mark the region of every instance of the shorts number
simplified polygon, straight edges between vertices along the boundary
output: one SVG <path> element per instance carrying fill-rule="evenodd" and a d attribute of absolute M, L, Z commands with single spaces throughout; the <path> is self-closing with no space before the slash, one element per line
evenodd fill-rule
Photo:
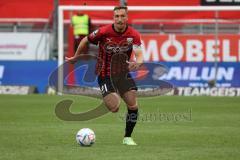
<path fill-rule="evenodd" d="M 101 90 L 103 94 L 104 93 L 108 91 L 107 86 L 108 85 L 104 84 L 101 86 Z"/>

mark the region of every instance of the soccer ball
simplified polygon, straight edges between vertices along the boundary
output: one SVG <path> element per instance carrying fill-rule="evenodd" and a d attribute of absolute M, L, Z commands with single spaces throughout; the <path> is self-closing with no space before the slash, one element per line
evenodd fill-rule
<path fill-rule="evenodd" d="M 92 132 L 94 131 L 88 128 L 84 128 L 82 129 L 81 129 L 77 132 L 76 137 L 76 139 L 77 143 L 81 145 L 82 146 L 90 146 L 94 144 L 96 137 L 94 132 Z"/>

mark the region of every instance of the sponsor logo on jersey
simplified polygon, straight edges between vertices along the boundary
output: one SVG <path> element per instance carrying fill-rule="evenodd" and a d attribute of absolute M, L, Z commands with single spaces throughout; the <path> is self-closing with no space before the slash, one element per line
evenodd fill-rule
<path fill-rule="evenodd" d="M 106 51 L 106 52 L 114 54 L 119 53 L 125 53 L 129 51 L 132 47 L 132 44 L 131 46 L 128 42 L 124 41 L 123 41 L 119 43 L 118 43 L 111 41 L 110 41 L 106 43 L 104 47 Z"/>

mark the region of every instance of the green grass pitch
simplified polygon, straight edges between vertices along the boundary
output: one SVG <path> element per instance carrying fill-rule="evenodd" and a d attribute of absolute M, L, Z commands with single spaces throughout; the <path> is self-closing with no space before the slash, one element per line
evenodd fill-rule
<path fill-rule="evenodd" d="M 56 103 L 64 99 L 73 99 L 74 103 L 71 109 L 74 113 L 88 110 L 97 105 L 102 101 L 93 98 L 78 96 L 59 96 L 37 95 L 20 96 L 0 95 L 0 160 L 78 160 L 82 159 L 93 160 L 170 160 L 238 160 L 240 156 L 240 97 L 184 97 L 164 96 L 148 98 L 139 98 L 140 116 L 139 121 L 132 136 L 139 146 L 125 146 L 121 144 L 124 132 L 125 124 L 123 119 L 126 109 L 123 102 L 119 112 L 115 114 L 109 113 L 99 118 L 84 122 L 71 122 L 63 121 L 57 118 L 54 111 Z M 94 130 L 96 135 L 96 143 L 91 147 L 80 147 L 75 140 L 75 135 L 80 128 L 89 127 Z"/>

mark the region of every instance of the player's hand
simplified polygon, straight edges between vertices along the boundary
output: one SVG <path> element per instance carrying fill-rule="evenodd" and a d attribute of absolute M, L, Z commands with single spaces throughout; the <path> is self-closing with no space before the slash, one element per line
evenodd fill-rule
<path fill-rule="evenodd" d="M 77 57 L 73 56 L 74 57 L 65 57 L 65 59 L 66 61 L 71 63 L 72 64 L 76 63 L 77 61 Z"/>
<path fill-rule="evenodd" d="M 141 65 L 140 63 L 132 62 L 127 61 L 125 62 L 129 65 L 128 66 L 129 71 L 134 71 L 138 70 Z"/>

